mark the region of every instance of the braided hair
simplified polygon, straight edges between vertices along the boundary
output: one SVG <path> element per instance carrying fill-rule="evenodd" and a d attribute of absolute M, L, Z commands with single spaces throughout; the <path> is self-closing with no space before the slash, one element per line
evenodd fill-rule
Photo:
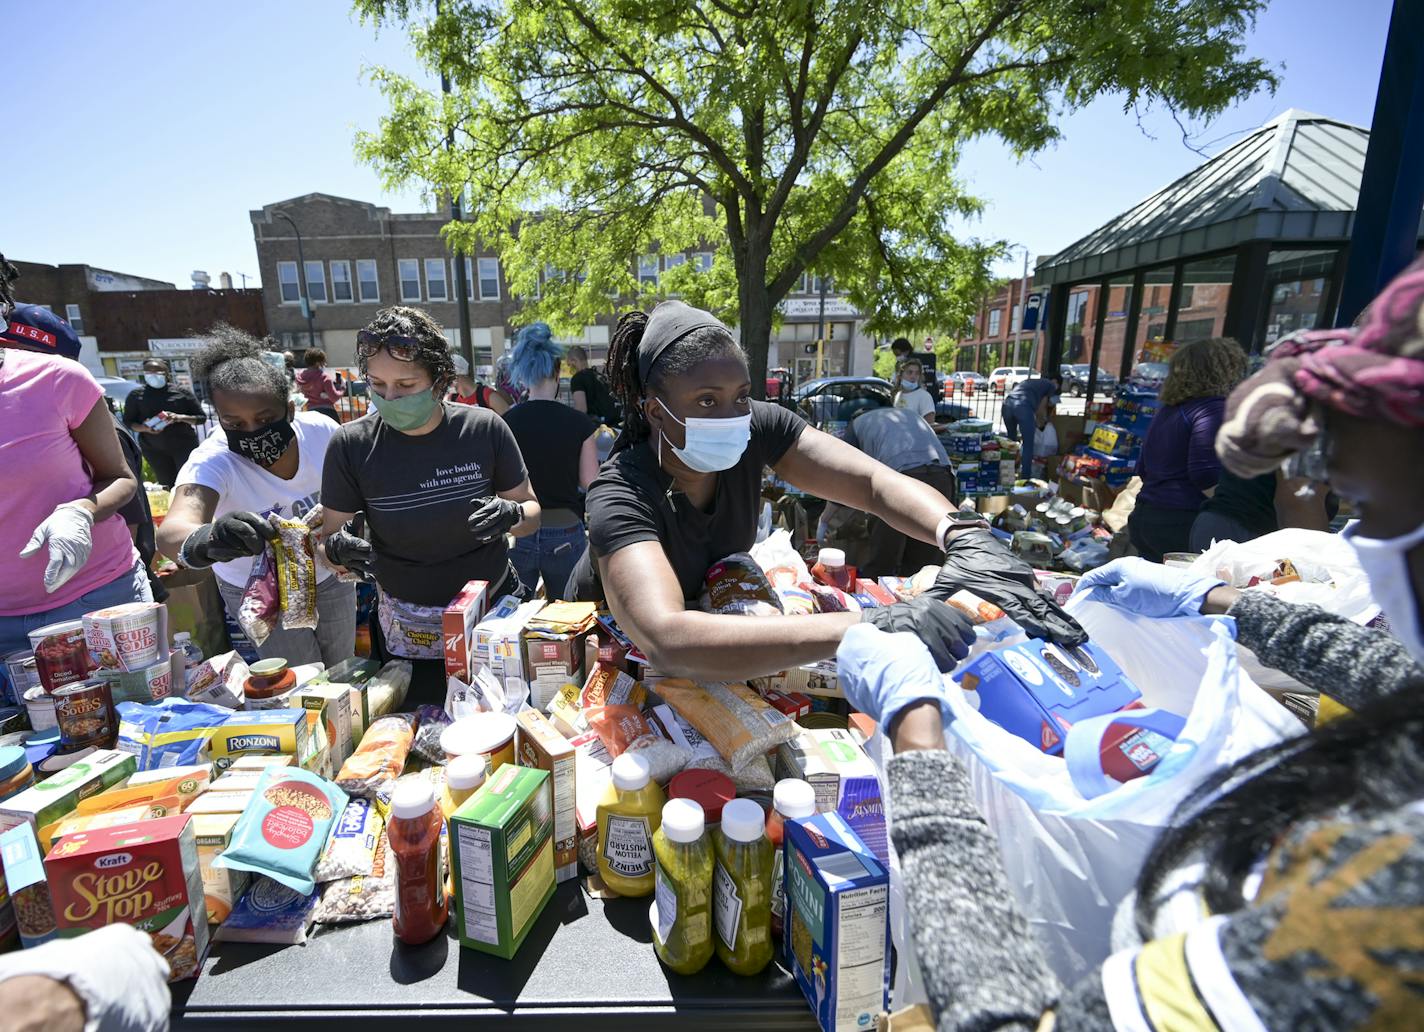
<path fill-rule="evenodd" d="M 288 384 L 282 368 L 267 361 L 262 357 L 263 351 L 277 351 L 278 344 L 270 338 L 259 339 L 226 323 L 217 323 L 202 337 L 203 347 L 190 361 L 191 371 L 210 400 L 214 391 L 261 396 L 285 410 L 288 398 Z"/>
<path fill-rule="evenodd" d="M 669 378 L 686 372 L 705 360 L 731 355 L 746 359 L 743 350 L 724 328 L 707 326 L 694 329 L 662 352 L 651 367 L 646 384 L 639 377 L 639 348 L 649 317 L 644 311 L 634 310 L 621 316 L 612 335 L 606 367 L 609 386 L 622 408 L 624 416 L 622 432 L 614 446 L 615 452 L 650 437 L 652 432 L 640 405 L 649 390 L 660 388 Z"/>
<path fill-rule="evenodd" d="M 365 330 L 382 337 L 390 335 L 407 337 L 417 341 L 417 346 L 413 362 L 428 372 L 432 378 L 434 392 L 441 397 L 455 379 L 456 371 L 449 349 L 449 343 L 440 327 L 422 310 L 405 306 L 391 306 L 378 311 Z M 360 372 L 364 377 L 368 372 L 369 359 L 362 357 L 359 361 Z"/>

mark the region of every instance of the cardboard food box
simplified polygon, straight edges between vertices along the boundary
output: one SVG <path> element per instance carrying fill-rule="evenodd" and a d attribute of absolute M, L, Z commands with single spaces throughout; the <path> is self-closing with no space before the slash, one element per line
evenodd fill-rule
<path fill-rule="evenodd" d="M 787 694 L 798 693 L 814 696 L 844 698 L 844 693 L 839 685 L 836 664 L 833 660 L 812 663 L 788 669 L 784 678 L 774 685 L 774 689 Z"/>
<path fill-rule="evenodd" d="M 44 853 L 40 848 L 33 828 L 27 824 L 21 824 L 0 834 L 0 855 L 6 887 L 13 909 L 20 943 L 25 949 L 37 946 L 55 937 L 56 929 L 52 904 L 43 862 Z"/>
<path fill-rule="evenodd" d="M 801 717 L 811 713 L 812 701 L 809 696 L 799 692 L 791 693 L 786 693 L 773 689 L 761 691 L 763 698 L 775 708 L 793 719 Z"/>
<path fill-rule="evenodd" d="M 1139 439 L 1125 427 L 1109 423 L 1100 423 L 1094 428 L 1089 444 L 1090 449 L 1111 456 L 1125 458 L 1131 457 L 1134 451 L 1140 444 Z"/>
<path fill-rule="evenodd" d="M 613 760 L 595 732 L 589 731 L 571 740 L 571 744 L 575 750 L 575 795 L 576 819 L 581 839 L 589 834 L 596 834 L 598 803 L 611 779 L 611 766 Z M 596 864 L 589 865 L 590 869 L 596 868 Z"/>
<path fill-rule="evenodd" d="M 954 676 L 964 690 L 978 692 L 978 710 L 989 720 L 1054 756 L 1062 753 L 1064 735 L 1076 721 L 1118 711 L 1138 701 L 1141 693 L 1107 654 L 1092 642 L 1071 650 L 1037 639 L 1031 639 L 978 656 Z"/>
<path fill-rule="evenodd" d="M 259 772 L 269 766 L 283 767 L 295 765 L 294 756 L 282 754 L 257 754 L 241 756 L 231 763 L 228 769 L 232 772 L 247 770 L 254 770 Z"/>
<path fill-rule="evenodd" d="M 334 777 L 335 773 L 352 753 L 359 738 L 353 728 L 353 688 L 344 684 L 320 684 L 306 687 L 298 698 L 308 715 L 308 735 L 315 740 L 318 751 L 325 747 L 330 773 L 323 776 Z"/>
<path fill-rule="evenodd" d="M 470 646 L 473 628 L 484 616 L 488 602 L 489 582 L 482 580 L 470 580 L 446 607 L 442 617 L 443 649 L 446 675 L 469 681 L 472 658 Z"/>
<path fill-rule="evenodd" d="M 240 814 L 255 793 L 255 788 L 246 788 L 219 791 L 213 790 L 204 793 L 190 804 L 186 812 L 193 815 L 230 814 Z"/>
<path fill-rule="evenodd" d="M 777 748 L 777 778 L 798 778 L 809 782 L 815 789 L 818 813 L 837 813 L 848 822 L 861 840 L 883 864 L 888 863 L 888 846 L 883 799 L 875 765 L 848 730 L 836 728 L 801 729 L 795 738 Z"/>
<path fill-rule="evenodd" d="M 839 816 L 831 812 L 785 823 L 784 887 L 787 909 L 783 948 L 785 962 L 814 1011 L 822 1032 L 860 1032 L 875 1027 L 878 1016 L 887 1009 L 890 965 L 888 872 Z"/>
<path fill-rule="evenodd" d="M 545 606 L 529 619 L 524 629 L 525 661 L 524 674 L 530 686 L 531 703 L 535 708 L 544 709 L 563 685 L 570 681 L 577 683 L 582 680 L 584 653 L 584 639 L 596 622 L 596 608 L 593 603 L 556 602 Z"/>
<path fill-rule="evenodd" d="M 208 924 L 220 924 L 225 920 L 247 885 L 250 876 L 247 871 L 213 866 L 212 860 L 230 845 L 232 832 L 241 813 L 196 815 L 192 822 L 202 881 Z"/>
<path fill-rule="evenodd" d="M 618 626 L 611 614 L 604 612 L 597 615 L 597 626 L 589 641 L 596 643 L 597 652 L 596 661 L 611 665 L 636 677 L 640 671 L 648 662 L 647 658 Z"/>
<path fill-rule="evenodd" d="M 578 877 L 575 748 L 554 726 L 550 720 L 536 710 L 525 710 L 517 715 L 516 748 L 516 764 L 549 772 L 553 815 L 553 841 L 555 877 L 561 883 Z"/>
<path fill-rule="evenodd" d="M 297 764 L 303 763 L 313 752 L 308 726 L 306 710 L 300 707 L 257 711 L 238 711 L 214 732 L 209 744 L 210 756 L 217 771 L 222 772 L 238 757 L 249 754 L 280 754 L 292 756 Z"/>
<path fill-rule="evenodd" d="M 521 605 L 519 599 L 513 595 L 505 595 L 493 603 L 471 629 L 467 639 L 467 673 L 458 675 L 462 681 L 471 682 L 476 667 L 490 667 L 490 650 L 491 630 L 501 625 L 501 622 L 517 613 Z"/>
<path fill-rule="evenodd" d="M 72 813 L 54 824 L 41 829 L 39 836 L 40 848 L 46 851 L 52 848 L 55 842 L 68 835 L 105 828 L 136 823 L 159 816 L 166 816 L 179 813 L 176 796 L 166 801 L 159 801 L 156 806 L 142 803 L 115 810 L 84 814 Z"/>
<path fill-rule="evenodd" d="M 81 800 L 97 794 L 133 775 L 137 768 L 137 759 L 133 754 L 116 750 L 96 750 L 28 789 L 0 803 L 0 831 L 27 823 L 38 834 L 74 811 Z"/>
<path fill-rule="evenodd" d="M 477 640 L 482 636 L 488 636 L 489 666 L 491 673 L 505 685 L 507 690 L 520 690 L 528 680 L 523 640 L 523 631 L 528 622 L 544 605 L 543 600 L 535 599 L 520 605 L 513 614 L 495 621 L 487 621 L 488 626 L 482 631 L 477 628 Z"/>
<path fill-rule="evenodd" d="M 208 944 L 208 929 L 202 879 L 191 817 L 179 815 L 70 835 L 58 841 L 45 859 L 59 937 L 68 938 L 114 923 L 126 923 L 150 934 L 155 949 L 170 963 L 170 982 L 196 976 Z"/>
<path fill-rule="evenodd" d="M 554 823 L 549 772 L 508 764 L 500 768 L 449 818 L 450 841 L 460 945 L 511 960 L 555 889 L 552 831 Z"/>
<path fill-rule="evenodd" d="M 84 814 L 108 811 L 175 797 L 180 808 L 185 808 L 199 795 L 206 790 L 210 782 L 211 766 L 204 764 L 179 767 L 169 767 L 137 772 L 126 781 L 80 801 L 75 808 L 77 813 Z"/>

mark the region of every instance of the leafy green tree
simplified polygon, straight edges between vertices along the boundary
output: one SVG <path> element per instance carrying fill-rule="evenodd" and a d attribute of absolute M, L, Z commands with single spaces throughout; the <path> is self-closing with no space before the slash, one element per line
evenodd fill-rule
<path fill-rule="evenodd" d="M 952 228 L 982 211 L 954 175 L 961 146 L 974 136 L 996 134 L 1022 156 L 1056 140 L 1055 117 L 1105 94 L 1122 95 L 1125 113 L 1158 103 L 1187 118 L 1209 116 L 1276 80 L 1262 61 L 1244 56 L 1242 38 L 1267 0 L 642 0 L 445 0 L 432 17 L 430 0 L 355 0 L 358 13 L 378 26 L 406 24 L 420 60 L 453 83 L 450 96 L 384 69 L 373 72 L 391 107 L 376 131 L 359 135 L 358 150 L 393 186 L 419 182 L 438 195 L 468 191 L 470 218 L 446 231 L 457 251 L 485 241 L 499 252 L 514 290 L 529 301 L 521 316 L 577 326 L 621 299 L 679 295 L 737 323 L 760 385 L 778 304 L 807 272 L 831 276 L 879 334 L 966 324 L 988 284 L 987 266 L 1004 251 L 1001 242 L 962 238 Z M 640 284 L 634 258 L 656 248 L 666 254 L 711 252 L 710 269 L 698 258 Z"/>

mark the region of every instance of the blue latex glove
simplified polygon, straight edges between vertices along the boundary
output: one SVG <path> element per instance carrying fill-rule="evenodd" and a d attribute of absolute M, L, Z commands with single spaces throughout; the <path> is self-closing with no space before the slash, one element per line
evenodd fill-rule
<path fill-rule="evenodd" d="M 1169 567 L 1134 557 L 1117 559 L 1082 576 L 1073 597 L 1085 596 L 1088 600 L 1105 602 L 1144 616 L 1156 618 L 1200 616 L 1202 603 L 1209 591 L 1225 582 L 1216 578 L 1202 576 L 1181 568 Z"/>
<path fill-rule="evenodd" d="M 837 652 L 839 680 L 854 708 L 874 718 L 887 735 L 898 714 L 909 705 L 922 700 L 932 700 L 940 705 L 943 720 L 948 724 L 951 715 L 944 701 L 944 682 L 929 649 L 918 637 L 909 633 L 887 633 L 868 623 L 862 623 L 846 631 Z"/>

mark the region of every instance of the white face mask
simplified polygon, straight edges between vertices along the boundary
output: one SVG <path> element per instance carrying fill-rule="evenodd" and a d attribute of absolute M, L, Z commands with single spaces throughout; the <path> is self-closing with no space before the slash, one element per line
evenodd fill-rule
<path fill-rule="evenodd" d="M 1407 556 L 1410 551 L 1424 543 L 1424 524 L 1407 534 L 1389 539 L 1366 538 L 1357 533 L 1359 524 L 1354 522 L 1341 533 L 1355 549 L 1361 566 L 1369 581 L 1373 597 L 1390 623 L 1391 629 L 1417 661 L 1424 663 L 1424 637 L 1421 633 L 1421 615 L 1419 601 L 1414 595 Z"/>
<path fill-rule="evenodd" d="M 163 388 L 167 383 L 167 376 L 162 373 L 144 373 L 143 378 L 147 385 L 154 388 Z"/>
<path fill-rule="evenodd" d="M 680 420 L 658 399 L 659 404 L 670 418 L 686 429 L 684 449 L 669 445 L 674 455 L 689 468 L 697 472 L 712 473 L 723 471 L 735 466 L 743 454 L 750 439 L 751 415 L 725 418 L 690 418 L 685 421 Z M 659 462 L 662 437 L 659 436 Z"/>

